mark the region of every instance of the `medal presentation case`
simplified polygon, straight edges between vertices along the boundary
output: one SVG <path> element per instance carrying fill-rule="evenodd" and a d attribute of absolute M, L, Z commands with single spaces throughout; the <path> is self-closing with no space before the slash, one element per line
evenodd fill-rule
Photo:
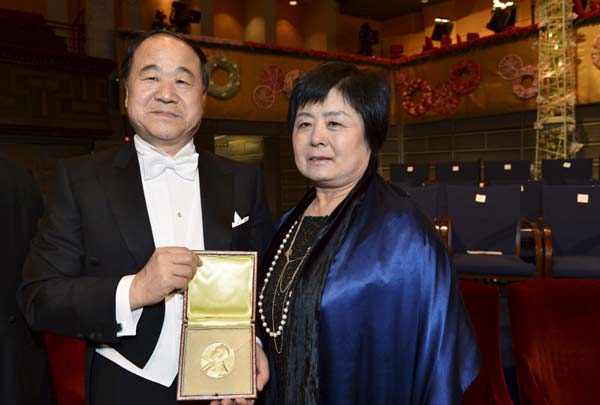
<path fill-rule="evenodd" d="M 256 252 L 233 252 L 195 251 L 203 263 L 190 283 L 184 297 L 184 317 L 182 327 L 177 400 L 208 400 L 228 398 L 256 398 L 255 339 L 255 293 L 257 258 Z"/>

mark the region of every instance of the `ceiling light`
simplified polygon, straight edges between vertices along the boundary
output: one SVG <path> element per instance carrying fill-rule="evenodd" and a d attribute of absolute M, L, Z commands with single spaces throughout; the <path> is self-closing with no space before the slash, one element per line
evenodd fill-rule
<path fill-rule="evenodd" d="M 295 0 L 290 0 L 289 3 L 289 5 L 294 6 L 295 6 L 299 3 Z"/>

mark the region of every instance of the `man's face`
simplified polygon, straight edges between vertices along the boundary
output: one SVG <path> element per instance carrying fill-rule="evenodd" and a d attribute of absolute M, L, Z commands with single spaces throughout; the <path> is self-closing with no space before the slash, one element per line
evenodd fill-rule
<path fill-rule="evenodd" d="M 203 112 L 203 102 L 206 95 L 203 86 L 200 61 L 198 56 L 190 46 L 180 40 L 164 35 L 155 35 L 142 42 L 135 52 L 126 86 L 127 93 L 125 101 L 130 122 L 136 133 L 148 142 L 173 154 L 186 144 L 195 134 L 200 125 Z"/>

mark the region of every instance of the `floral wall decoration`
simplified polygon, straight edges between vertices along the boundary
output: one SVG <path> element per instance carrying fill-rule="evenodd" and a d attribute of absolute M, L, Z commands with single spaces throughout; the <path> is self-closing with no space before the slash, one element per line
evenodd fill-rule
<path fill-rule="evenodd" d="M 422 78 L 417 78 L 410 81 L 405 73 L 401 72 L 395 72 L 395 81 L 397 86 L 404 87 L 402 94 L 402 108 L 411 115 L 416 117 L 424 114 L 430 111 L 436 115 L 445 116 L 449 116 L 456 113 L 460 104 L 460 97 L 465 96 L 473 92 L 479 85 L 481 81 L 481 71 L 478 63 L 471 59 L 463 59 L 452 65 L 449 71 L 449 80 L 443 82 L 433 86 L 426 80 Z"/>
<path fill-rule="evenodd" d="M 417 78 L 407 83 L 403 92 L 402 99 L 402 106 L 408 113 L 414 116 L 419 116 L 425 114 L 431 108 L 432 102 L 432 88 L 428 81 L 420 78 Z"/>
<path fill-rule="evenodd" d="M 252 99 L 254 103 L 258 108 L 266 110 L 271 108 L 275 101 L 275 93 L 272 88 L 267 85 L 261 84 L 254 88 L 252 95 Z"/>
<path fill-rule="evenodd" d="M 252 98 L 255 105 L 259 108 L 264 109 L 268 109 L 272 107 L 275 101 L 275 96 L 283 91 L 284 72 L 278 65 L 267 65 L 261 70 L 259 79 L 260 83 L 254 90 L 252 94 Z"/>
<path fill-rule="evenodd" d="M 523 65 L 522 59 L 517 54 L 507 54 L 499 61 L 497 69 L 498 70 L 498 74 L 503 80 L 511 81 L 512 85 L 512 91 L 518 98 L 526 100 L 535 97 L 538 92 L 538 68 L 532 65 Z"/>
<path fill-rule="evenodd" d="M 290 98 L 295 82 L 305 73 L 299 69 L 293 69 L 285 73 L 283 69 L 276 65 L 266 65 L 261 71 L 259 77 L 259 83 L 252 93 L 252 98 L 255 105 L 259 108 L 264 109 L 268 109 L 272 107 L 278 94 L 282 93 Z"/>
<path fill-rule="evenodd" d="M 206 51 L 208 56 L 219 55 L 212 63 L 216 72 L 210 91 L 211 98 L 205 107 L 205 117 L 215 119 L 284 122 L 287 110 L 287 100 L 298 77 L 324 61 L 343 60 L 356 64 L 361 68 L 373 68 L 385 70 L 396 84 L 393 95 L 391 121 L 393 125 L 418 124 L 426 122 L 529 111 L 537 109 L 535 92 L 538 45 L 538 31 L 536 25 L 525 27 L 517 27 L 499 34 L 493 34 L 393 60 L 311 50 L 287 48 L 274 45 L 201 37 L 196 42 Z M 578 106 L 600 102 L 600 31 L 600 6 L 575 21 L 577 32 L 577 91 L 571 96 L 576 98 Z M 409 85 L 416 77 L 426 81 L 431 89 L 430 104 L 427 90 L 424 99 L 421 90 Z M 121 56 L 133 32 L 119 31 L 117 42 Z M 120 85 L 121 111 L 125 114 L 123 103 L 125 91 Z M 542 78 L 539 72 L 539 84 L 541 91 Z M 452 81 L 449 76 L 450 71 L 455 73 Z M 460 94 L 469 90 L 474 90 L 467 95 Z M 409 94 L 409 103 L 403 96 Z M 479 70 L 480 84 L 476 79 Z M 476 63 L 463 62 L 470 59 Z M 276 67 L 264 69 L 267 65 Z"/>
<path fill-rule="evenodd" d="M 534 98 L 538 93 L 538 87 L 539 83 L 538 76 L 538 70 L 536 66 L 530 65 L 526 65 L 521 68 L 517 76 L 512 81 L 512 89 L 514 94 L 519 98 L 523 99 L 527 99 Z M 526 82 L 530 79 L 530 84 L 526 86 Z"/>
<path fill-rule="evenodd" d="M 450 74 L 450 79 L 449 83 L 452 90 L 455 94 L 463 96 L 472 93 L 478 86 L 481 81 L 481 73 L 479 65 L 474 59 L 463 59 L 454 64 L 450 69 L 449 76 Z"/>
<path fill-rule="evenodd" d="M 596 68 L 600 69 L 600 35 L 597 35 L 594 40 L 592 44 L 592 52 L 591 54 L 593 63 Z"/>
<path fill-rule="evenodd" d="M 406 84 L 408 79 L 408 75 L 404 72 L 395 72 L 394 75 L 395 81 L 395 85 L 400 87 L 405 85 Z"/>
<path fill-rule="evenodd" d="M 234 96 L 238 91 L 241 83 L 239 67 L 235 62 L 223 56 L 218 55 L 214 55 L 207 58 L 207 62 L 206 67 L 209 73 L 210 77 L 209 85 L 207 90 L 208 94 L 219 99 L 228 99 Z M 227 73 L 228 77 L 227 82 L 221 85 L 214 82 L 213 73 L 218 69 L 222 69 Z"/>
<path fill-rule="evenodd" d="M 283 90 L 285 72 L 279 66 L 275 65 L 266 65 L 262 70 L 260 74 L 260 84 L 265 85 L 271 88 L 275 94 L 280 94 Z"/>
<path fill-rule="evenodd" d="M 439 115 L 448 116 L 453 115 L 457 110 L 460 104 L 460 100 L 458 96 L 453 91 L 448 81 L 439 84 L 434 87 L 433 92 L 433 99 L 431 109 L 434 112 Z"/>
<path fill-rule="evenodd" d="M 303 71 L 299 69 L 293 69 L 286 73 L 284 78 L 283 89 L 284 94 L 289 98 L 291 95 L 294 87 L 297 80 L 304 75 Z"/>
<path fill-rule="evenodd" d="M 499 62 L 497 68 L 498 74 L 502 79 L 511 81 L 517 77 L 521 68 L 523 67 L 523 63 L 521 58 L 517 55 L 513 54 L 508 54 L 503 57 Z"/>

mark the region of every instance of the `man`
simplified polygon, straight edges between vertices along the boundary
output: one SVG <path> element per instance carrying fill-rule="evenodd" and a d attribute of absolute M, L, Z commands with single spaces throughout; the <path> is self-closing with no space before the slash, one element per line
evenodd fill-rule
<path fill-rule="evenodd" d="M 0 328 L 0 397 L 0 403 L 21 405 L 36 404 L 55 404 L 55 398 L 43 335 L 34 333 L 30 330 L 17 308 L 16 295 L 17 288 L 21 281 L 22 269 L 31 239 L 35 232 L 37 222 L 43 211 L 43 201 L 37 186 L 27 171 L 0 155 L 0 231 L 0 251 L 3 279 L 0 296 L 2 300 L 0 307 L 2 322 Z"/>
<path fill-rule="evenodd" d="M 21 297 L 24 313 L 29 323 L 36 329 L 82 338 L 88 341 L 86 391 L 87 402 L 93 404 L 175 404 L 180 334 L 183 303 L 181 294 L 200 263 L 191 250 L 263 250 L 272 233 L 272 224 L 259 171 L 200 150 L 195 152 L 193 137 L 200 125 L 208 82 L 206 58 L 200 49 L 176 34 L 158 31 L 143 35 L 129 47 L 123 63 L 122 74 L 126 90 L 126 105 L 130 122 L 136 133 L 133 143 L 116 150 L 79 158 L 59 165 L 56 185 L 49 197 L 48 211 L 42 221 L 25 268 Z M 260 389 L 269 377 L 264 354 L 258 347 L 257 384 Z"/>

